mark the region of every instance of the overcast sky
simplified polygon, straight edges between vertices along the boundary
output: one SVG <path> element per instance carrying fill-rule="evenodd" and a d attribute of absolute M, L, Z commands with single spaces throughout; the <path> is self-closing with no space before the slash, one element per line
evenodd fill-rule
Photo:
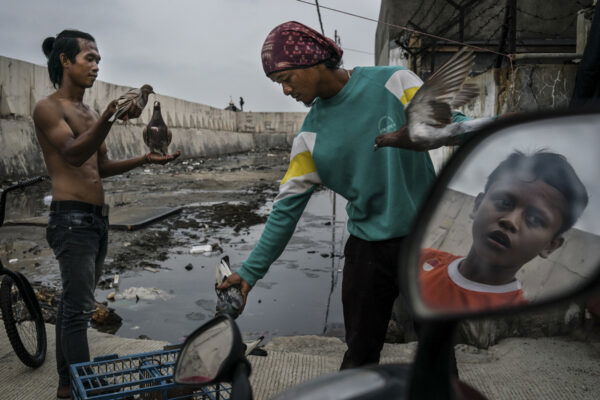
<path fill-rule="evenodd" d="M 106 0 L 98 1 L 76 0 L 0 0 L 0 55 L 45 65 L 46 60 L 41 50 L 41 43 L 45 37 L 55 35 L 67 27 L 86 31 L 95 37 L 102 57 L 99 79 L 107 82 L 138 87 L 145 83 L 152 84 L 158 93 L 185 99 L 221 108 L 227 105 L 230 96 L 237 102 L 241 95 L 245 101 L 245 111 L 308 111 L 303 105 L 283 96 L 281 89 L 265 77 L 260 60 L 260 50 L 267 33 L 278 24 L 290 20 L 297 20 L 320 31 L 316 7 L 293 0 Z M 322 19 L 326 35 L 332 37 L 336 28 L 345 48 L 344 63 L 346 67 L 373 65 L 376 23 L 322 9 Z M 378 19 L 380 0 L 320 0 L 319 4 Z"/>

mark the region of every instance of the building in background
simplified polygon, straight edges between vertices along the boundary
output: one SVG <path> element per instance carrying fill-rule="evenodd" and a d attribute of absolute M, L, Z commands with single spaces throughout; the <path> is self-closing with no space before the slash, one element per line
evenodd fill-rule
<path fill-rule="evenodd" d="M 461 45 L 422 35 L 392 26 L 403 26 L 440 37 L 491 50 L 475 50 L 476 56 L 471 81 L 480 87 L 480 96 L 461 111 L 472 117 L 496 116 L 509 112 L 529 111 L 567 107 L 572 98 L 577 70 L 577 63 L 581 61 L 594 12 L 595 0 L 401 0 L 382 0 L 375 42 L 375 61 L 377 65 L 402 65 L 414 71 L 424 80 L 455 53 Z M 438 170 L 452 152 L 451 148 L 444 147 L 430 152 L 435 166 Z M 499 54 L 513 55 L 512 63 L 508 57 Z"/>

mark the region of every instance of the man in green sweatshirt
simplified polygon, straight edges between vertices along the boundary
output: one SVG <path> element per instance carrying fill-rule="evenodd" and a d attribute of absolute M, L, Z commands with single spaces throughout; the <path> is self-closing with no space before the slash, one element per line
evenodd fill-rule
<path fill-rule="evenodd" d="M 284 94 L 310 106 L 310 110 L 293 142 L 289 168 L 281 182 L 279 192 L 261 238 L 241 268 L 219 287 L 240 284 L 244 298 L 258 280 L 266 274 L 270 266 L 283 252 L 310 197 L 318 185 L 323 185 L 344 197 L 347 201 L 349 239 L 346 244 L 342 288 L 342 298 L 347 347 L 341 369 L 378 363 L 394 301 L 399 293 L 397 275 L 400 246 L 403 237 L 408 234 L 418 209 L 435 178 L 434 168 L 428 153 L 388 147 L 373 152 L 374 139 L 377 135 L 397 130 L 405 124 L 404 108 L 423 82 L 412 72 L 402 67 L 358 67 L 351 70 L 340 68 L 343 50 L 334 42 L 305 25 L 292 21 L 278 26 L 271 31 L 262 47 L 262 59 L 265 72 L 270 79 L 282 85 Z M 454 122 L 468 119 L 463 114 L 454 113 Z"/>

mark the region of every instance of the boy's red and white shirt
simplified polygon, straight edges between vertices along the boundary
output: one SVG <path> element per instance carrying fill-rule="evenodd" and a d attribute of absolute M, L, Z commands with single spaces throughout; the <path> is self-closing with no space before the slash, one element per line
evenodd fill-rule
<path fill-rule="evenodd" d="M 438 310 L 465 311 L 472 311 L 496 308 L 526 303 L 520 282 L 516 280 L 507 284 L 499 285 L 489 285 L 467 279 L 459 271 L 459 266 L 464 257 L 434 249 L 428 248 L 422 250 L 419 265 L 419 274 L 421 294 L 424 302 L 428 307 Z"/>

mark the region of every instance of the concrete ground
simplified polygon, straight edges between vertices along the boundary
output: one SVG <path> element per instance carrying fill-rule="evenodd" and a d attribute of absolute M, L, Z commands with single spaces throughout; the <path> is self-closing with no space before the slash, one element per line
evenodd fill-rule
<path fill-rule="evenodd" d="M 461 378 L 478 389 L 490 399 L 600 399 L 600 343 L 584 342 L 562 337 L 537 339 L 525 338 L 507 339 L 487 350 L 478 350 L 472 347 L 459 345 L 456 350 Z M 276 338 L 266 346 L 268 357 L 249 356 L 253 369 L 251 380 L 256 400 L 267 399 L 292 386 L 323 374 L 335 372 L 339 365 L 345 346 L 339 339 L 314 336 Z M 54 325 L 47 325 L 49 351 L 44 365 L 38 369 L 32 370 L 22 365 L 13 352 L 4 330 L 0 328 L 0 398 L 5 399 L 33 400 L 54 399 L 56 387 L 55 359 L 53 354 L 54 344 Z M 89 335 L 92 356 L 116 353 L 122 355 L 162 349 L 166 342 L 146 340 L 127 339 L 90 330 Z M 409 362 L 414 355 L 416 343 L 385 345 L 382 362 Z"/>

